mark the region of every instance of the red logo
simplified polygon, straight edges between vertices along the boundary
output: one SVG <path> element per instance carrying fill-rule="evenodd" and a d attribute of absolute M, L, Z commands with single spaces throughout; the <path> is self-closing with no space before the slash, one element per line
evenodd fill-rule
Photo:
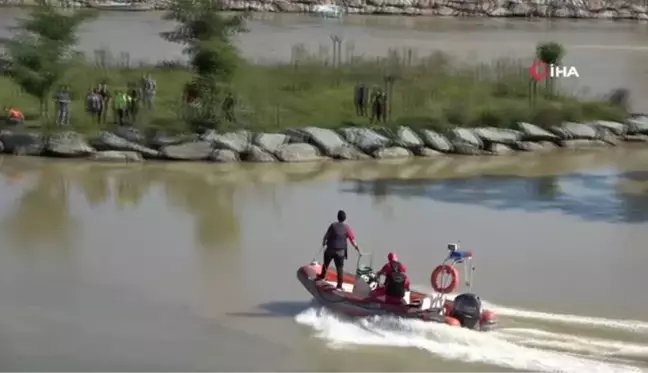
<path fill-rule="evenodd" d="M 533 80 L 538 81 L 545 79 L 549 74 L 549 69 L 548 65 L 544 62 L 539 60 L 534 60 L 530 68 L 529 69 L 530 75 Z"/>

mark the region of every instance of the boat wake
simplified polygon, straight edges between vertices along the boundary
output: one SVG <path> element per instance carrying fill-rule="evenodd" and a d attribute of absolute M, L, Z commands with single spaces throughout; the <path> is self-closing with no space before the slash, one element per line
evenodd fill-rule
<path fill-rule="evenodd" d="M 312 327 L 318 337 L 325 340 L 331 348 L 343 348 L 351 346 L 392 346 L 418 348 L 444 359 L 485 364 L 519 370 L 562 372 L 648 372 L 648 340 L 640 337 L 648 331 L 648 322 L 608 319 L 522 310 L 486 303 L 485 307 L 497 313 L 504 321 L 504 327 L 494 332 L 484 333 L 416 320 L 406 320 L 390 317 L 371 317 L 351 320 L 339 317 L 326 309 L 314 306 L 297 315 L 295 319 L 298 323 Z M 635 338 L 605 339 L 598 336 L 612 333 L 634 335 Z M 596 337 L 587 336 L 587 329 L 600 331 Z M 646 343 L 629 343 L 619 339 L 637 339 Z M 505 327 L 509 319 L 516 327 Z M 570 332 L 559 332 L 568 327 Z"/>

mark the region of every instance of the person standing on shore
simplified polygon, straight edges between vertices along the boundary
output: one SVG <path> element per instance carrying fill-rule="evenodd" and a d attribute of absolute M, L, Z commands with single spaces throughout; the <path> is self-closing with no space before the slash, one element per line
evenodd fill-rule
<path fill-rule="evenodd" d="M 379 87 L 375 87 L 372 93 L 371 97 L 371 101 L 372 111 L 370 119 L 370 123 L 373 124 L 376 120 L 380 122 L 381 120 L 384 121 L 385 115 L 385 106 L 386 96 Z"/>
<path fill-rule="evenodd" d="M 136 119 L 139 109 L 140 94 L 139 90 L 135 84 L 131 88 L 128 93 L 129 98 L 128 99 L 129 101 L 127 110 L 128 112 L 128 116 L 132 125 L 136 124 L 135 123 Z"/>
<path fill-rule="evenodd" d="M 70 106 L 71 100 L 69 90 L 67 86 L 61 86 L 57 91 L 55 96 L 56 106 L 56 116 L 57 114 L 56 124 L 60 126 L 69 126 L 69 116 Z"/>
<path fill-rule="evenodd" d="M 226 121 L 233 123 L 237 122 L 236 121 L 235 114 L 234 115 L 235 100 L 234 96 L 232 92 L 228 92 L 222 104 L 221 108 L 223 112 Z"/>
<path fill-rule="evenodd" d="M 100 114 L 101 122 L 106 125 L 107 117 L 107 113 L 111 99 L 111 95 L 106 83 L 104 82 L 99 85 L 98 90 L 99 95 L 102 97 L 103 104 L 101 110 L 102 110 Z"/>
<path fill-rule="evenodd" d="M 130 98 L 126 92 L 117 91 L 113 100 L 113 104 L 117 119 L 118 126 L 125 126 L 126 120 L 125 122 L 127 111 L 130 106 Z"/>
<path fill-rule="evenodd" d="M 98 93 L 98 89 L 93 89 L 88 93 L 87 98 L 87 110 L 90 115 L 96 122 L 96 124 L 101 124 L 101 117 L 104 110 L 103 105 L 103 100 L 102 96 Z"/>
<path fill-rule="evenodd" d="M 357 116 L 366 116 L 367 114 L 366 108 L 367 100 L 367 89 L 363 82 L 358 82 L 355 88 L 354 93 L 354 103 L 356 110 Z"/>
<path fill-rule="evenodd" d="M 149 73 L 142 78 L 142 98 L 144 106 L 149 110 L 153 108 L 156 91 L 156 83 L 154 79 L 153 79 Z"/>

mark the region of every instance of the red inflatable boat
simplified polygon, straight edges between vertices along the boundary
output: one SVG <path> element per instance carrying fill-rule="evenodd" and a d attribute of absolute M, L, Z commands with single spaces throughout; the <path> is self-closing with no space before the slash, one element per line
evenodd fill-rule
<path fill-rule="evenodd" d="M 355 274 L 345 273 L 343 290 L 336 290 L 337 273 L 330 267 L 324 280 L 316 280 L 321 271 L 321 265 L 315 261 L 299 268 L 297 278 L 320 304 L 334 311 L 350 316 L 359 317 L 379 315 L 390 315 L 407 318 L 419 319 L 426 322 L 435 322 L 482 331 L 494 330 L 498 323 L 497 317 L 493 312 L 482 309 L 482 303 L 479 297 L 469 292 L 460 294 L 451 300 L 446 296 L 457 289 L 460 279 L 457 264 L 464 264 L 468 279 L 466 283 L 470 290 L 474 267 L 472 267 L 472 253 L 458 251 L 458 244 L 449 244 L 450 256 L 431 273 L 431 284 L 434 292 L 430 294 L 412 291 L 404 297 L 402 304 L 390 304 L 385 302 L 384 296 L 377 296 L 373 294 L 379 283 L 371 262 L 363 265 L 367 258 L 371 258 L 371 254 L 364 254 L 358 258 Z"/>

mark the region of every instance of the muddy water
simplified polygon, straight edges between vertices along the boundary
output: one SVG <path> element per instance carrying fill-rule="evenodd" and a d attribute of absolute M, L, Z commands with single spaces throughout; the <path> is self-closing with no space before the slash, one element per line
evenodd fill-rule
<path fill-rule="evenodd" d="M 383 55 L 391 48 L 411 48 L 422 56 L 438 50 L 445 51 L 462 59 L 487 61 L 505 56 L 515 58 L 531 59 L 537 42 L 551 40 L 563 43 L 568 50 L 564 63 L 578 67 L 580 78 L 572 77 L 561 82 L 562 89 L 592 96 L 607 94 L 612 88 L 623 87 L 632 90 L 634 110 L 648 112 L 648 72 L 644 67 L 648 58 L 648 24 L 626 22 L 553 20 L 531 21 L 495 19 L 464 19 L 429 17 L 414 17 L 347 16 L 344 20 L 323 20 L 306 15 L 286 14 L 256 15 L 249 23 L 250 32 L 241 36 L 238 42 L 242 52 L 248 59 L 265 62 L 289 60 L 293 45 L 304 44 L 312 53 L 318 53 L 321 47 L 331 52 L 331 34 L 339 35 L 344 41 L 343 56 L 349 54 L 370 56 Z M 159 32 L 171 29 L 174 25 L 160 19 L 162 13 L 106 12 L 85 27 L 80 38 L 80 48 L 89 53 L 98 48 L 107 48 L 117 56 L 124 51 L 133 60 L 147 60 L 152 63 L 157 60 L 182 58 L 181 46 L 166 43 L 159 36 Z M 3 8 L 0 14 L 0 37 L 8 35 L 7 27 L 14 24 L 16 17 L 24 15 L 24 10 Z"/>
<path fill-rule="evenodd" d="M 445 158 L 402 162 L 224 166 L 191 164 L 104 165 L 7 157 L 0 162 L 0 230 L 0 334 L 5 342 L 0 352 L 0 369 L 7 370 L 498 370 L 511 370 L 626 371 L 631 367 L 648 370 L 648 299 L 645 295 L 648 229 L 648 175 L 644 166 L 648 150 L 619 149 L 615 151 L 515 157 Z M 502 315 L 504 330 L 488 335 L 386 320 L 344 321 L 315 308 L 293 274 L 297 266 L 312 259 L 325 228 L 339 207 L 346 209 L 363 249 L 375 253 L 377 262 L 395 248 L 410 269 L 413 282 L 424 288 L 431 269 L 445 256 L 445 243 L 457 240 L 477 254 L 476 290 Z"/>

